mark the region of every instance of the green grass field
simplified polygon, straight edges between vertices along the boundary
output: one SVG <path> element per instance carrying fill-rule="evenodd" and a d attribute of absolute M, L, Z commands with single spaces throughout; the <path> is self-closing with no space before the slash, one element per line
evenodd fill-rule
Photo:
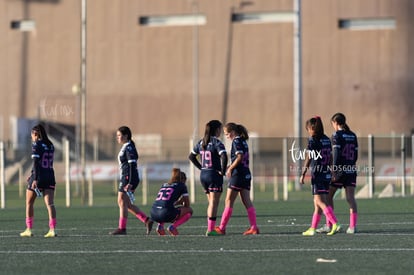
<path fill-rule="evenodd" d="M 57 199 L 58 222 L 58 238 L 46 239 L 42 236 L 49 230 L 46 210 L 41 200 L 37 200 L 35 209 L 34 238 L 21 238 L 18 233 L 25 229 L 23 199 L 10 199 L 10 207 L 0 210 L 0 274 L 208 274 L 412 274 L 414 269 L 414 211 L 413 198 L 406 198 L 359 200 L 359 234 L 349 235 L 342 232 L 332 236 L 321 234 L 311 237 L 303 237 L 300 233 L 309 227 L 313 208 L 310 192 L 306 199 L 284 202 L 277 202 L 262 200 L 255 200 L 261 235 L 243 237 L 242 232 L 247 228 L 248 222 L 245 211 L 238 200 L 227 230 L 227 235 L 218 237 L 204 237 L 206 226 L 206 202 L 201 202 L 193 205 L 194 215 L 190 221 L 179 228 L 180 235 L 176 237 L 168 236 L 157 236 L 154 232 L 149 236 L 145 236 L 145 227 L 137 219 L 130 217 L 127 236 L 111 236 L 107 234 L 118 226 L 118 210 L 114 196 L 107 199 L 106 206 L 85 207 L 77 206 L 69 208 L 64 207 L 63 199 Z M 336 213 L 345 230 L 348 224 L 348 210 L 345 200 L 336 200 Z M 148 214 L 150 206 L 143 206 L 143 210 Z M 319 257 L 332 262 L 318 262 Z M 223 206 L 223 201 L 220 206 L 220 214 Z"/>

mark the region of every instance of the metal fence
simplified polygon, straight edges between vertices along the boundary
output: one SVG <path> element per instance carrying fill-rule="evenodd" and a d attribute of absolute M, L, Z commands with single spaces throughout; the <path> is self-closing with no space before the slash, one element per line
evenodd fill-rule
<path fill-rule="evenodd" d="M 356 167 L 358 174 L 356 198 L 412 196 L 414 192 L 414 177 L 413 158 L 414 136 L 370 136 L 358 139 L 359 143 L 359 156 Z M 250 165 L 253 177 L 252 197 L 257 200 L 292 200 L 298 198 L 297 194 L 309 190 L 298 183 L 298 176 L 301 171 L 302 159 L 300 152 L 304 152 L 306 145 L 306 138 L 260 138 L 252 137 L 250 141 Z M 71 199 L 75 196 L 83 196 L 82 200 L 85 205 L 93 206 L 96 196 L 95 185 L 108 183 L 116 185 L 118 174 L 118 166 L 116 158 L 119 148 L 115 146 L 112 138 L 96 138 L 90 147 L 84 172 L 72 151 L 74 146 L 67 139 L 63 139 L 59 147 L 61 152 L 55 162 L 56 177 L 61 189 L 65 189 L 65 195 L 66 206 L 71 206 Z M 137 137 L 136 142 L 140 154 L 139 167 L 142 180 L 142 205 L 152 201 L 151 189 L 153 184 L 157 185 L 169 179 L 171 168 L 179 167 L 188 174 L 188 183 L 192 202 L 205 201 L 199 181 L 199 171 L 189 163 L 188 156 L 192 148 L 192 141 L 183 139 L 163 140 L 159 137 L 148 139 Z M 5 159 L 11 149 L 4 142 L 0 142 L 0 178 L 1 208 L 5 207 L 7 199 L 5 195 L 8 186 L 19 185 L 19 193 L 22 197 L 25 186 L 25 180 L 31 169 L 31 161 L 28 157 L 21 159 Z M 99 158 L 99 148 L 107 148 L 102 158 Z M 226 142 L 229 154 L 230 144 Z"/>

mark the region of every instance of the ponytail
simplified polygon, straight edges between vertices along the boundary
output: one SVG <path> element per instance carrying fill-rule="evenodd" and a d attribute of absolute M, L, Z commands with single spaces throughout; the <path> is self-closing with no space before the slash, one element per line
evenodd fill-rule
<path fill-rule="evenodd" d="M 315 137 L 319 138 L 323 136 L 324 134 L 324 129 L 322 121 L 320 117 L 318 116 L 316 116 L 306 121 L 306 126 L 307 130 L 309 128 L 315 131 Z"/>
<path fill-rule="evenodd" d="M 205 127 L 205 131 L 203 139 L 202 148 L 205 149 L 206 149 L 208 144 L 210 141 L 211 136 L 215 136 L 217 135 L 217 131 L 222 127 L 222 123 L 218 120 L 212 120 L 208 122 Z"/>
<path fill-rule="evenodd" d="M 346 131 L 350 131 L 350 127 L 348 126 L 346 122 L 346 118 L 344 114 L 342 113 L 337 113 L 333 115 L 331 119 L 332 122 L 336 122 L 342 129 Z"/>
<path fill-rule="evenodd" d="M 228 132 L 230 132 L 234 131 L 238 136 L 244 140 L 248 140 L 249 138 L 248 131 L 245 126 L 231 122 L 230 122 L 226 124 L 225 127 L 226 128 Z"/>
<path fill-rule="evenodd" d="M 132 139 L 132 133 L 129 127 L 125 126 L 122 126 L 118 128 L 118 130 L 122 135 L 126 135 L 127 139 L 131 144 L 135 145 L 134 141 Z"/>
<path fill-rule="evenodd" d="M 44 127 L 42 124 L 37 124 L 32 128 L 32 132 L 36 132 L 36 133 L 39 137 L 45 144 L 49 146 L 53 146 L 53 144 L 48 137 L 48 136 Z"/>

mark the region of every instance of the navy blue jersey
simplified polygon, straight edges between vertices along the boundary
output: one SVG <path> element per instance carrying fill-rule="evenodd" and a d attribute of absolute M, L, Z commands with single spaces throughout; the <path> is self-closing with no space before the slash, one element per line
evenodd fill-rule
<path fill-rule="evenodd" d="M 332 162 L 334 170 L 342 171 L 346 174 L 351 174 L 356 173 L 355 165 L 358 158 L 358 145 L 357 136 L 351 131 L 339 130 L 333 134 L 332 138 L 333 152 L 333 162 Z"/>
<path fill-rule="evenodd" d="M 54 154 L 54 145 L 48 145 L 41 140 L 37 141 L 32 143 L 32 152 L 31 157 L 33 160 L 33 166 L 31 176 L 29 181 L 30 183 L 34 180 L 37 180 L 39 188 L 44 188 L 55 185 L 55 178 L 53 166 Z"/>
<path fill-rule="evenodd" d="M 186 184 L 182 183 L 178 182 L 180 183 L 164 183 L 159 190 L 156 198 L 153 204 L 153 207 L 160 208 L 174 208 L 174 203 L 182 196 L 188 196 L 188 193 Z"/>
<path fill-rule="evenodd" d="M 249 150 L 247 141 L 238 136 L 233 139 L 232 143 L 231 152 L 231 163 L 233 163 L 236 159 L 238 154 L 243 154 L 243 157 L 241 162 L 233 169 L 232 174 L 234 175 L 235 173 L 239 174 L 244 175 L 250 174 L 249 163 Z"/>
<path fill-rule="evenodd" d="M 331 151 L 332 151 L 330 139 L 324 134 L 321 138 L 309 137 L 308 142 L 307 153 L 310 160 L 310 164 L 309 169 L 311 169 L 312 179 L 316 179 L 322 181 L 330 181 L 331 177 L 330 169 L 329 167 L 331 163 Z"/>
<path fill-rule="evenodd" d="M 130 142 L 126 142 L 122 147 L 118 155 L 118 159 L 120 172 L 120 179 L 123 184 L 135 184 L 139 179 L 137 167 L 138 161 L 138 153 L 134 143 Z"/>
<path fill-rule="evenodd" d="M 201 170 L 209 170 L 222 171 L 220 159 L 220 155 L 224 153 L 225 155 L 226 151 L 224 144 L 216 137 L 211 137 L 209 142 L 205 150 L 203 147 L 203 140 L 200 140 L 194 147 L 191 153 L 195 155 L 201 155 Z"/>

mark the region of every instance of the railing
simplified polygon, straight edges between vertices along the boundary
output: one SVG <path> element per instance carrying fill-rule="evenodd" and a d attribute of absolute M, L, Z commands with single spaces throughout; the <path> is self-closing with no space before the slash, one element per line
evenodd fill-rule
<path fill-rule="evenodd" d="M 360 198 L 412 196 L 414 192 L 413 160 L 414 136 L 408 137 L 403 135 L 389 137 L 369 136 L 365 138 L 359 138 L 359 158 L 357 162 L 358 175 L 356 197 Z M 300 166 L 292 157 L 291 149 L 301 143 L 301 150 L 306 147 L 306 139 L 284 138 L 250 138 L 251 169 L 253 173 L 252 197 L 256 200 L 294 200 L 302 197 L 303 192 L 309 199 L 309 190 L 307 185 L 301 186 L 298 182 Z M 79 201 L 81 205 L 94 206 L 96 202 L 105 199 L 97 197 L 101 190 L 109 187 L 108 195 L 116 192 L 118 173 L 118 166 L 116 158 L 119 148 L 114 145 L 112 152 L 107 151 L 105 155 L 113 155 L 113 160 L 103 159 L 91 160 L 87 162 L 86 181 L 85 191 L 83 195 L 79 191 L 79 177 L 76 159 L 70 157 L 70 150 L 74 145 L 65 139 L 62 143 L 62 159 L 55 161 L 55 170 L 59 188 L 58 194 L 64 199 L 64 204 L 68 207 Z M 159 185 L 169 179 L 171 168 L 178 167 L 187 173 L 192 203 L 205 202 L 205 197 L 199 182 L 199 171 L 188 162 L 188 155 L 193 146 L 189 140 L 182 139 L 157 141 L 162 147 L 161 156 L 159 150 L 157 156 L 145 155 L 140 157 L 139 166 L 142 181 L 140 187 L 137 202 L 145 205 L 151 202 Z M 18 162 L 9 160 L 6 168 L 5 155 L 7 149 L 1 141 L 0 146 L 0 189 L 1 207 L 5 208 L 7 199 L 5 195 L 8 188 L 19 185 L 19 197 L 24 194 L 25 179 L 30 172 L 29 168 L 19 170 L 19 177 L 12 182 L 5 179 L 11 179 L 7 175 Z M 93 146 L 103 146 L 95 142 Z M 101 138 L 101 142 L 110 142 Z M 137 143 L 138 151 L 141 146 Z M 230 150 L 227 142 L 228 154 Z"/>

